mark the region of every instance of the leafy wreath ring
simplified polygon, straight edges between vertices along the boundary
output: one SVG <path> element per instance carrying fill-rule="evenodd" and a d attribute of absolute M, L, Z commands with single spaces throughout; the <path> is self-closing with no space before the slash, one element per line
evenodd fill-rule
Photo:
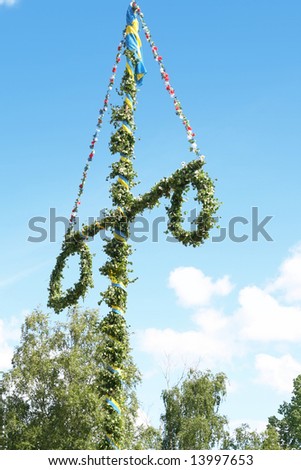
<path fill-rule="evenodd" d="M 49 287 L 49 299 L 48 306 L 53 308 L 57 313 L 71 305 L 75 305 L 79 298 L 85 296 L 89 287 L 93 288 L 92 267 L 92 256 L 88 247 L 85 242 L 84 238 L 80 237 L 71 237 L 67 234 L 63 243 L 62 250 L 60 254 L 57 258 L 56 264 L 51 276 Z M 80 274 L 79 281 L 71 288 L 67 289 L 63 294 L 62 285 L 63 272 L 66 265 L 67 259 L 75 254 L 79 254 L 80 258 Z"/>
<path fill-rule="evenodd" d="M 134 220 L 136 215 L 147 209 L 151 209 L 157 205 L 161 197 L 169 198 L 171 203 L 166 209 L 169 218 L 168 225 L 168 230 L 177 240 L 185 245 L 200 246 L 209 236 L 209 232 L 217 222 L 213 216 L 220 204 L 214 196 L 214 184 L 206 172 L 202 170 L 204 162 L 202 158 L 185 164 L 182 168 L 177 170 L 168 178 L 163 178 L 147 193 L 134 199 L 127 211 L 126 216 L 129 222 Z M 85 297 L 89 287 L 93 287 L 92 270 L 92 256 L 86 243 L 86 239 L 97 234 L 101 229 L 117 226 L 120 218 L 120 214 L 117 209 L 110 217 L 106 217 L 99 222 L 84 226 L 81 232 L 77 231 L 70 231 L 66 234 L 62 249 L 52 273 L 49 288 L 49 299 L 48 306 L 54 309 L 57 313 L 69 306 L 76 304 L 80 297 Z M 195 200 L 202 204 L 201 210 L 195 221 L 195 230 L 189 231 L 185 230 L 182 225 L 184 220 L 182 213 L 182 208 L 185 194 L 191 185 L 196 191 Z M 63 293 L 62 286 L 63 271 L 69 255 L 80 254 L 80 274 L 79 281 Z"/>

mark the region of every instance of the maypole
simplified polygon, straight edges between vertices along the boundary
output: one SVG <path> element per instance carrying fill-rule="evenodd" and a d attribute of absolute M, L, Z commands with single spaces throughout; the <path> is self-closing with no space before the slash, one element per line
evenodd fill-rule
<path fill-rule="evenodd" d="M 172 86 L 161 57 L 138 5 L 133 1 L 128 8 L 126 28 L 119 46 L 103 107 L 100 111 L 96 131 L 93 135 L 88 160 L 85 166 L 78 193 L 70 218 L 70 226 L 65 236 L 61 253 L 51 276 L 48 305 L 58 313 L 67 307 L 77 304 L 79 298 L 85 295 L 89 287 L 93 287 L 92 272 L 92 257 L 86 242 L 89 237 L 94 236 L 102 230 L 111 230 L 112 238 L 105 241 L 104 251 L 108 258 L 104 265 L 98 271 L 109 279 L 110 285 L 101 295 L 101 301 L 105 302 L 109 308 L 109 313 L 98 323 L 102 341 L 99 347 L 99 360 L 101 367 L 97 383 L 103 414 L 103 432 L 99 439 L 99 449 L 122 449 L 125 429 L 124 415 L 126 395 L 124 384 L 124 370 L 130 350 L 125 314 L 127 307 L 127 287 L 131 281 L 129 277 L 129 260 L 132 250 L 128 242 L 130 235 L 130 225 L 138 214 L 157 205 L 162 197 L 169 198 L 171 203 L 168 209 L 168 229 L 174 237 L 185 245 L 200 246 L 209 235 L 209 231 L 215 224 L 215 213 L 219 205 L 214 196 L 214 183 L 203 169 L 204 159 L 197 146 L 194 133 Z M 148 192 L 135 198 L 131 191 L 135 183 L 136 174 L 133 167 L 135 140 L 135 130 L 134 113 L 136 106 L 137 86 L 141 85 L 146 72 L 143 62 L 138 18 L 140 18 L 146 38 L 150 44 L 155 60 L 159 63 L 161 75 L 167 91 L 172 98 L 176 113 L 182 121 L 185 128 L 191 151 L 195 154 L 195 159 L 174 172 L 171 176 L 163 178 Z M 109 141 L 112 155 L 119 154 L 119 160 L 112 164 L 109 178 L 113 180 L 110 191 L 112 202 L 112 209 L 106 213 L 102 220 L 83 227 L 81 231 L 76 228 L 76 218 L 89 167 L 95 153 L 95 147 L 102 124 L 104 115 L 108 108 L 109 99 L 123 47 L 126 58 L 126 66 L 120 87 L 120 93 L 124 99 L 122 105 L 112 107 L 111 122 L 116 130 Z M 196 190 L 195 200 L 201 203 L 201 210 L 195 221 L 195 230 L 191 232 L 183 228 L 182 206 L 185 194 L 191 187 Z M 63 271 L 68 257 L 78 253 L 80 257 L 80 279 L 73 287 L 63 293 L 62 286 Z"/>
<path fill-rule="evenodd" d="M 125 399 L 122 381 L 122 370 L 129 354 L 129 344 L 125 314 L 127 306 L 127 287 L 130 281 L 129 274 L 128 259 L 132 252 L 128 239 L 130 235 L 130 223 L 132 219 L 130 212 L 134 197 L 130 191 L 134 185 L 135 173 L 133 167 L 135 141 L 134 130 L 135 132 L 134 114 L 136 103 L 137 86 L 141 85 L 146 71 L 142 60 L 141 41 L 139 34 L 139 24 L 133 9 L 129 7 L 127 14 L 127 24 L 125 34 L 125 42 L 126 68 L 121 82 L 120 93 L 124 98 L 122 106 L 113 106 L 111 122 L 117 130 L 110 139 L 110 148 L 112 155 L 119 154 L 120 160 L 112 164 L 112 170 L 109 176 L 113 181 L 110 189 L 113 208 L 111 231 L 113 236 L 110 241 L 105 242 L 104 251 L 109 259 L 99 271 L 110 279 L 111 284 L 101 296 L 110 309 L 110 313 L 100 322 L 100 330 L 104 339 L 101 346 L 101 356 L 105 367 L 100 375 L 99 388 L 101 396 L 105 397 L 104 410 L 104 438 L 100 444 L 102 449 L 114 449 L 119 448 L 123 437 L 125 425 L 123 418 L 124 413 L 123 408 Z"/>

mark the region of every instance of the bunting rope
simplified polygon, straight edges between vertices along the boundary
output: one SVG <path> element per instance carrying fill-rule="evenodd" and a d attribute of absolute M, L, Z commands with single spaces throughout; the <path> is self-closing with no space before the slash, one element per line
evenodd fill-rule
<path fill-rule="evenodd" d="M 163 196 L 170 200 L 170 206 L 166 208 L 168 216 L 167 228 L 172 235 L 184 245 L 199 246 L 209 237 L 209 232 L 216 224 L 215 213 L 220 205 L 214 195 L 214 183 L 203 169 L 204 157 L 199 151 L 194 133 L 171 84 L 167 73 L 140 8 L 136 2 L 132 2 L 127 10 L 126 25 L 118 50 L 103 107 L 100 111 L 96 131 L 90 146 L 90 153 L 84 170 L 77 197 L 70 218 L 70 225 L 64 239 L 61 253 L 58 257 L 50 279 L 48 305 L 58 313 L 70 306 L 76 305 L 80 297 L 84 297 L 89 288 L 93 287 L 92 268 L 92 256 L 86 242 L 89 237 L 93 237 L 102 230 L 110 230 L 113 237 L 105 239 L 104 251 L 109 258 L 99 271 L 111 281 L 106 291 L 101 293 L 101 301 L 106 303 L 110 311 L 100 322 L 99 327 L 103 339 L 99 348 L 99 360 L 103 367 L 98 379 L 98 387 L 101 397 L 104 416 L 103 432 L 99 444 L 100 449 L 121 449 L 123 444 L 125 395 L 123 374 L 130 349 L 125 318 L 127 306 L 127 288 L 130 282 L 129 275 L 130 271 L 128 258 L 133 251 L 128 243 L 130 235 L 130 224 L 146 209 L 153 209 Z M 146 38 L 150 44 L 155 60 L 159 63 L 161 76 L 164 81 L 165 87 L 173 101 L 176 113 L 184 124 L 191 151 L 197 158 L 184 165 L 170 176 L 163 178 L 144 194 L 136 197 L 131 193 L 136 175 L 133 168 L 135 132 L 134 112 L 136 108 L 136 99 L 137 87 L 141 86 L 146 72 L 143 60 L 138 18 L 140 18 Z M 95 153 L 95 147 L 103 121 L 103 117 L 108 108 L 110 93 L 113 87 L 123 48 L 126 59 L 125 71 L 121 81 L 119 94 L 124 98 L 121 106 L 112 106 L 111 122 L 116 130 L 110 140 L 110 149 L 112 154 L 119 154 L 119 160 L 112 164 L 109 178 L 113 180 L 110 190 L 113 208 L 105 213 L 103 218 L 88 225 L 83 226 L 81 230 L 75 230 L 77 213 L 87 176 L 88 169 Z M 196 192 L 195 200 L 202 206 L 199 214 L 195 220 L 195 230 L 189 231 L 183 228 L 182 206 L 187 192 L 191 186 Z M 68 257 L 76 254 L 80 254 L 80 279 L 73 287 L 63 292 L 62 283 L 63 273 Z"/>
<path fill-rule="evenodd" d="M 165 88 L 171 98 L 173 102 L 175 108 L 176 114 L 182 122 L 185 128 L 187 136 L 190 146 L 190 151 L 195 153 L 197 157 L 203 157 L 198 147 L 196 140 L 196 135 L 193 131 L 189 121 L 185 115 L 180 101 L 179 100 L 176 95 L 175 89 L 171 84 L 169 75 L 164 65 L 163 59 L 159 52 L 158 48 L 153 40 L 152 35 L 148 26 L 144 19 L 144 15 L 141 10 L 139 6 L 136 2 L 132 2 L 132 7 L 135 12 L 139 15 L 142 25 L 143 30 L 145 34 L 146 39 L 151 47 L 152 53 L 155 60 L 159 64 L 161 76 L 164 82 Z"/>
<path fill-rule="evenodd" d="M 85 165 L 79 187 L 77 196 L 72 209 L 69 221 L 69 232 L 76 224 L 76 219 L 78 211 L 79 206 L 81 203 L 81 198 L 87 178 L 88 173 L 90 166 L 95 154 L 95 148 L 97 143 L 99 139 L 99 134 L 102 128 L 103 122 L 104 117 L 108 109 L 109 104 L 110 100 L 110 95 L 114 85 L 116 77 L 118 66 L 121 60 L 122 51 L 125 46 L 125 39 L 126 33 L 124 30 L 123 37 L 118 46 L 117 51 L 115 62 L 112 69 L 112 74 L 110 78 L 107 90 L 102 107 L 99 111 L 97 122 L 96 129 L 92 137 L 90 145 L 90 149 L 87 161 Z"/>

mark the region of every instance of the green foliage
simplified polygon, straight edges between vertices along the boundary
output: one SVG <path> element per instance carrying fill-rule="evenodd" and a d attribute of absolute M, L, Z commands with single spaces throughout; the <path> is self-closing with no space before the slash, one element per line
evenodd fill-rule
<path fill-rule="evenodd" d="M 127 159 L 125 160 L 119 160 L 118 162 L 114 162 L 111 166 L 112 170 L 109 176 L 110 179 L 113 179 L 118 176 L 121 175 L 125 176 L 129 181 L 129 186 L 130 190 L 135 184 L 134 180 L 137 175 L 133 168 L 133 162 Z"/>
<path fill-rule="evenodd" d="M 181 430 L 182 416 L 182 403 L 184 399 L 183 394 L 179 387 L 174 387 L 170 390 L 164 390 L 162 393 L 162 397 L 164 405 L 165 410 L 165 414 L 161 416 L 161 418 L 163 425 L 163 437 L 162 448 L 168 450 L 181 449 L 179 439 L 179 435 Z"/>
<path fill-rule="evenodd" d="M 170 198 L 171 203 L 167 209 L 167 213 L 169 218 L 168 225 L 168 229 L 173 236 L 179 241 L 186 246 L 191 245 L 195 247 L 201 245 L 209 236 L 209 232 L 216 224 L 216 219 L 214 216 L 220 204 L 214 196 L 214 184 L 206 172 L 202 169 L 204 162 L 200 159 L 189 162 L 182 168 L 177 170 L 168 178 L 164 178 L 158 183 L 147 193 L 135 199 L 130 209 L 130 216 L 131 220 L 137 213 L 143 212 L 146 208 L 151 209 L 158 205 L 160 198 L 163 197 Z M 202 204 L 202 208 L 195 221 L 196 230 L 191 232 L 183 229 L 182 224 L 184 220 L 183 213 L 183 205 L 186 193 L 190 190 L 190 186 L 196 190 L 195 200 Z"/>
<path fill-rule="evenodd" d="M 119 216 L 112 219 L 112 239 L 105 242 L 104 251 L 108 255 L 108 260 L 100 269 L 100 273 L 106 276 L 114 283 L 122 283 L 124 287 L 109 286 L 101 295 L 101 302 L 105 302 L 112 310 L 100 323 L 99 328 L 104 339 L 99 350 L 99 356 L 107 366 L 106 370 L 99 374 L 98 389 L 103 401 L 104 423 L 104 434 L 101 438 L 99 448 L 111 450 L 115 446 L 123 448 L 127 445 L 128 437 L 126 432 L 128 415 L 126 397 L 126 390 L 124 386 L 124 365 L 129 360 L 130 350 L 128 333 L 125 318 L 120 314 L 116 313 L 116 308 L 125 314 L 127 305 L 127 293 L 125 289 L 129 283 L 130 264 L 129 260 L 132 250 L 127 241 L 114 238 L 114 232 L 119 231 L 129 237 L 129 221 L 124 215 L 132 203 L 133 197 L 129 191 L 134 185 L 135 174 L 132 163 L 135 141 L 134 134 L 125 129 L 129 127 L 135 129 L 134 123 L 133 108 L 127 105 L 125 100 L 122 107 L 113 107 L 111 122 L 117 130 L 111 137 L 109 148 L 112 154 L 121 153 L 120 162 L 112 165 L 112 171 L 109 178 L 113 179 L 119 176 L 126 178 L 129 186 L 122 185 L 119 181 L 113 182 L 110 189 L 113 206 L 119 208 Z M 120 95 L 129 94 L 134 104 L 136 99 L 136 83 L 126 70 L 123 77 L 120 90 Z M 107 403 L 106 398 L 114 399 L 120 410 L 120 414 Z M 108 370 L 112 368 L 115 372 Z"/>
<path fill-rule="evenodd" d="M 110 122 L 115 128 L 116 129 L 118 128 L 120 124 L 118 123 L 125 121 L 126 121 L 133 130 L 135 130 L 135 124 L 134 120 L 133 113 L 130 107 L 125 103 L 121 106 L 112 106 L 111 109 L 111 118 Z"/>
<path fill-rule="evenodd" d="M 226 377 L 222 372 L 214 375 L 209 371 L 201 372 L 190 370 L 189 374 L 180 386 L 173 387 L 172 389 L 163 391 L 162 395 L 165 409 L 165 413 L 161 417 L 163 425 L 163 449 L 170 450 L 210 449 L 215 447 L 222 443 L 226 435 L 225 427 L 227 424 L 227 420 L 225 416 L 219 414 L 219 407 L 226 394 Z"/>
<path fill-rule="evenodd" d="M 162 450 L 162 441 L 161 430 L 157 429 L 150 425 L 146 426 L 141 425 L 136 429 L 133 448 L 135 450 Z"/>
<path fill-rule="evenodd" d="M 237 427 L 234 431 L 233 435 L 226 440 L 224 445 L 226 449 L 243 450 L 280 450 L 279 437 L 276 429 L 272 426 L 269 423 L 266 428 L 263 432 L 259 432 L 255 430 L 251 430 L 250 425 L 244 423 Z"/>
<path fill-rule="evenodd" d="M 129 74 L 127 70 L 125 70 L 125 72 L 122 78 L 120 87 L 120 91 L 119 93 L 121 96 L 130 95 L 133 101 L 133 108 L 135 111 L 136 101 L 136 85 L 134 77 L 133 77 Z M 127 55 L 130 60 L 133 56 L 130 51 L 125 51 L 125 55 Z"/>
<path fill-rule="evenodd" d="M 75 305 L 80 297 L 84 297 L 89 287 L 93 287 L 92 268 L 92 256 L 88 247 L 85 243 L 84 238 L 75 237 L 73 238 L 69 237 L 65 241 L 62 248 L 62 251 L 57 258 L 56 265 L 52 273 L 49 286 L 49 296 L 48 307 L 53 308 L 57 314 L 59 313 L 67 307 L 73 305 Z M 66 293 L 63 294 L 62 287 L 63 272 L 68 258 L 75 255 L 73 254 L 80 254 L 80 274 L 79 281 L 71 288 L 67 289 Z"/>
<path fill-rule="evenodd" d="M 265 431 L 262 434 L 262 442 L 261 449 L 264 450 L 281 450 L 280 441 L 280 437 L 276 428 L 270 424 L 268 424 Z"/>
<path fill-rule="evenodd" d="M 99 270 L 102 275 L 121 281 L 126 287 L 130 281 L 128 276 L 130 271 L 128 267 L 129 263 L 128 258 L 132 253 L 132 248 L 127 243 L 123 243 L 117 240 L 113 236 L 112 240 L 105 242 L 104 251 L 108 255 L 109 259 Z M 119 292 L 117 289 L 113 291 L 111 287 L 104 293 L 102 293 L 102 299 L 107 302 L 109 306 L 114 305 L 118 305 L 118 300 L 122 298 L 122 302 L 125 307 L 126 299 L 126 293 Z"/>
<path fill-rule="evenodd" d="M 176 386 L 169 390 L 164 390 L 162 394 L 165 412 L 161 417 L 163 425 L 162 442 L 162 448 L 168 450 L 190 450 L 219 448 L 225 450 L 280 450 L 279 435 L 277 429 L 269 423 L 262 433 L 250 429 L 249 425 L 244 423 L 235 429 L 231 436 L 228 430 L 228 419 L 224 416 L 219 414 L 219 407 L 226 395 L 226 376 L 222 372 L 214 375 L 209 371 L 201 372 L 191 370 L 180 386 Z"/>
<path fill-rule="evenodd" d="M 105 414 L 100 402 L 98 386 L 100 369 L 105 371 L 105 365 L 100 360 L 99 351 L 104 341 L 104 337 L 100 330 L 97 310 L 87 310 L 83 312 L 74 308 L 69 314 L 66 323 L 50 324 L 49 316 L 38 310 L 27 317 L 23 326 L 20 344 L 14 353 L 11 370 L 5 374 L 3 384 L 2 418 L 4 422 L 3 448 L 14 450 L 63 449 L 98 449 L 101 438 L 104 434 Z M 134 438 L 134 424 L 138 406 L 135 396 L 134 389 L 139 377 L 137 370 L 129 356 L 126 356 L 123 368 L 125 411 L 124 419 L 127 438 L 130 443 Z"/>
<path fill-rule="evenodd" d="M 3 397 L 3 374 L 0 370 L 0 450 L 2 450 L 5 448 L 4 435 L 4 413 L 5 407 Z"/>
<path fill-rule="evenodd" d="M 262 436 L 256 431 L 251 431 L 249 425 L 245 423 L 238 427 L 234 430 L 234 434 L 228 446 L 230 449 L 249 450 L 257 450 L 261 449 L 262 443 Z"/>
<path fill-rule="evenodd" d="M 115 133 L 111 138 L 110 145 L 109 147 L 112 154 L 121 153 L 128 157 L 132 156 L 134 151 L 135 141 L 134 135 L 130 133 L 123 128 L 121 127 Z"/>
<path fill-rule="evenodd" d="M 294 381 L 293 391 L 291 400 L 289 403 L 285 402 L 279 406 L 278 412 L 282 417 L 280 419 L 274 416 L 270 417 L 269 420 L 270 425 L 277 429 L 279 436 L 279 441 L 282 449 L 288 450 L 293 449 L 301 449 L 301 375 L 298 375 Z"/>

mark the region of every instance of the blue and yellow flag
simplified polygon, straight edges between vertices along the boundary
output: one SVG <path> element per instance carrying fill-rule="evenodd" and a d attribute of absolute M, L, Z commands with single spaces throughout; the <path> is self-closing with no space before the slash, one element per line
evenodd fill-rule
<path fill-rule="evenodd" d="M 137 85 L 142 85 L 144 75 L 147 73 L 146 69 L 143 62 L 142 49 L 142 45 L 141 40 L 139 34 L 139 24 L 136 13 L 134 13 L 132 6 L 129 6 L 126 17 L 126 21 L 127 25 L 126 30 L 126 48 L 134 53 L 135 57 L 138 61 L 135 68 L 129 59 L 127 59 L 127 69 L 131 75 L 135 78 Z"/>
<path fill-rule="evenodd" d="M 106 401 L 108 405 L 109 405 L 119 414 L 121 414 L 121 412 L 119 404 L 112 398 L 106 397 Z"/>

